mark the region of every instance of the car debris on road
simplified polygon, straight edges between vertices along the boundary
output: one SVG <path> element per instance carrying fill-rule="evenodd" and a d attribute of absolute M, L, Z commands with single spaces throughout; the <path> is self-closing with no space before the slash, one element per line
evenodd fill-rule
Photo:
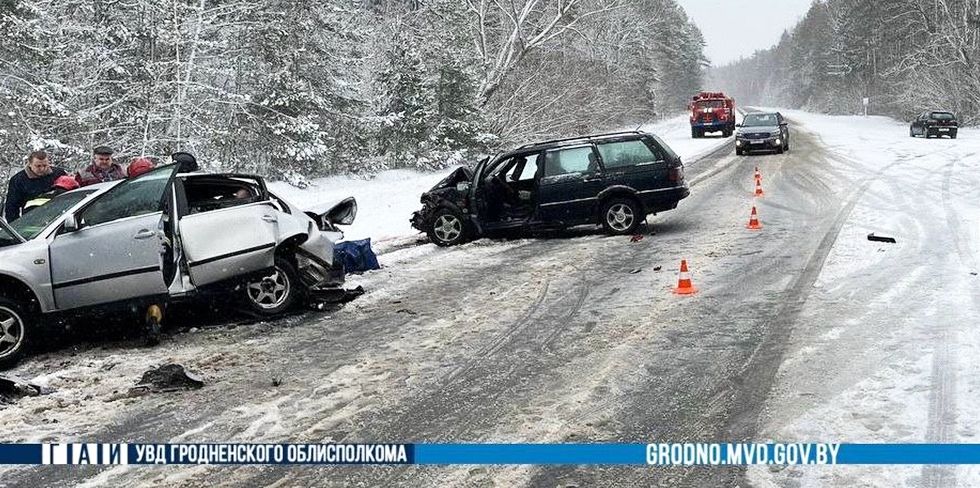
<path fill-rule="evenodd" d="M 18 399 L 27 396 L 37 396 L 50 392 L 39 386 L 28 382 L 17 377 L 5 375 L 0 375 L 0 405 L 12 403 Z"/>
<path fill-rule="evenodd" d="M 891 237 L 883 236 L 878 236 L 873 233 L 867 235 L 867 239 L 870 241 L 878 242 L 893 243 L 897 243 L 896 239 Z"/>
<path fill-rule="evenodd" d="M 171 363 L 146 371 L 133 389 L 159 393 L 202 388 L 204 386 L 204 382 L 202 378 L 186 369 L 183 365 Z"/>

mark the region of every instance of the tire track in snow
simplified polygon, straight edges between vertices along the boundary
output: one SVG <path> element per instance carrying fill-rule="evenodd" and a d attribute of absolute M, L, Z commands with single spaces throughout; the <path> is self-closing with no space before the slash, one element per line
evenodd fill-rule
<path fill-rule="evenodd" d="M 926 441 L 936 443 L 949 443 L 955 440 L 954 428 L 956 424 L 956 379 L 953 348 L 955 347 L 948 327 L 944 327 L 937 337 L 930 376 L 932 387 L 929 406 Z M 950 235 L 960 261 L 972 271 L 976 270 L 976 260 L 966 247 L 969 236 L 964 236 L 959 216 L 952 202 L 951 183 L 957 160 L 946 165 L 941 191 L 946 226 L 950 229 Z M 955 486 L 956 480 L 955 466 L 937 465 L 925 465 L 922 470 L 923 484 L 928 487 L 939 488 Z M 976 291 L 972 295 L 972 305 L 975 310 L 980 309 Z"/>
<path fill-rule="evenodd" d="M 735 442 L 753 440 L 759 433 L 762 413 L 790 340 L 795 325 L 803 308 L 843 227 L 853 210 L 870 186 L 895 166 L 907 163 L 915 158 L 897 160 L 883 167 L 861 181 L 837 213 L 801 272 L 791 285 L 781 308 L 763 327 L 765 336 L 735 378 L 735 393 L 734 406 L 723 437 Z M 731 484 L 738 486 L 747 486 L 746 468 L 742 467 Z M 829 158 L 849 164 L 847 157 L 831 151 L 826 151 Z"/>
<path fill-rule="evenodd" d="M 523 316 L 484 347 L 474 353 L 472 359 L 460 367 L 446 375 L 442 382 L 448 385 L 452 384 L 460 377 L 472 369 L 480 363 L 496 353 L 507 344 L 507 341 L 516 334 L 522 331 L 528 327 L 539 310 L 547 297 L 550 285 L 550 280 L 546 280 L 541 288 L 537 297 Z"/>

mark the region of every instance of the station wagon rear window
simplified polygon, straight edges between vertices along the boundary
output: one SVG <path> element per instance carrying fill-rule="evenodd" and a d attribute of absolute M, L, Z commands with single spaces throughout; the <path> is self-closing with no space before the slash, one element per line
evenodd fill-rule
<path fill-rule="evenodd" d="M 597 145 L 603 164 L 607 169 L 633 166 L 640 164 L 647 164 L 655 162 L 659 159 L 642 140 L 628 140 L 602 143 Z"/>

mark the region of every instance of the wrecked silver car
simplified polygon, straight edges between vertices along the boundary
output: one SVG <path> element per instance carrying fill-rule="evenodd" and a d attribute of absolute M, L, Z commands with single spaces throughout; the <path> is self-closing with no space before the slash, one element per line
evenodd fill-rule
<path fill-rule="evenodd" d="M 213 289 L 232 290 L 256 313 L 268 315 L 280 314 L 310 292 L 335 289 L 343 284 L 343 270 L 333 265 L 333 243 L 343 237 L 335 225 L 350 225 L 356 214 L 356 202 L 350 197 L 323 214 L 306 213 L 268 191 L 262 178 L 253 175 L 188 173 L 178 175 L 178 165 L 167 165 L 131 179 L 85 187 L 65 193 L 9 224 L 0 220 L 0 365 L 15 363 L 31 342 L 39 340 L 34 328 L 47 317 L 65 312 L 84 314 L 120 305 L 169 302 Z"/>

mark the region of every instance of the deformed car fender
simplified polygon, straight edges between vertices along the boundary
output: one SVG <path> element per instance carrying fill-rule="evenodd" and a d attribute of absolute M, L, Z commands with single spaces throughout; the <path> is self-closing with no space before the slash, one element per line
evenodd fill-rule
<path fill-rule="evenodd" d="M 332 265 L 333 261 L 334 247 L 334 242 L 329 239 L 313 226 L 313 229 L 307 234 L 298 247 L 299 247 L 308 253 L 313 255 L 328 265 Z"/>
<path fill-rule="evenodd" d="M 33 294 L 38 303 L 41 312 L 50 312 L 56 310 L 50 278 L 50 266 L 48 262 L 47 247 L 37 245 L 37 241 L 31 241 L 14 247 L 4 248 L 0 256 L 0 260 L 3 264 L 0 268 L 0 277 L 16 281 L 26 286 Z M 44 240 L 38 242 L 46 244 Z"/>

